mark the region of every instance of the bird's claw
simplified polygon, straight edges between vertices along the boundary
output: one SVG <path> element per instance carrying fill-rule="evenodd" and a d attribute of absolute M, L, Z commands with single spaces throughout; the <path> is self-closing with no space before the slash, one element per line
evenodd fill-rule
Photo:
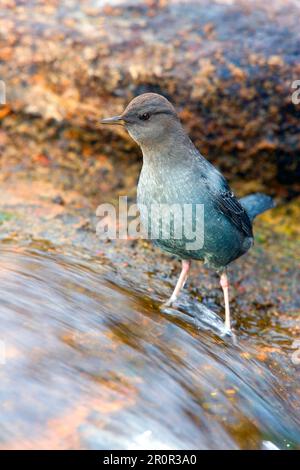
<path fill-rule="evenodd" d="M 160 309 L 162 309 L 162 310 L 166 308 L 172 307 L 174 304 L 176 300 L 176 298 L 174 298 L 170 297 L 167 301 L 162 304 L 161 303 Z"/>
<path fill-rule="evenodd" d="M 222 333 L 220 335 L 222 338 L 229 337 L 231 338 L 234 345 L 237 345 L 237 339 L 235 334 L 232 329 L 227 327 L 228 326 L 224 326 Z"/>

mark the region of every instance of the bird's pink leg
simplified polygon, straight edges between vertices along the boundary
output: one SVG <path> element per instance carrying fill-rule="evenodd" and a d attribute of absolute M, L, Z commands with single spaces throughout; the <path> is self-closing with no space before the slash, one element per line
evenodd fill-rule
<path fill-rule="evenodd" d="M 231 331 L 230 313 L 229 298 L 229 283 L 226 271 L 221 274 L 220 280 L 220 284 L 223 290 L 225 307 L 225 328 L 227 331 Z"/>
<path fill-rule="evenodd" d="M 175 288 L 169 300 L 163 304 L 163 307 L 167 307 L 170 306 L 176 301 L 179 294 L 182 288 L 183 288 L 188 277 L 189 269 L 190 271 L 191 261 L 189 260 L 182 260 L 182 268 L 181 273 L 178 280 Z"/>

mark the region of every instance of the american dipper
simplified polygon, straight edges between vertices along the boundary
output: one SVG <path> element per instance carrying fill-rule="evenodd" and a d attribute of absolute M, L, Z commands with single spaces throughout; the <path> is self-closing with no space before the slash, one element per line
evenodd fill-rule
<path fill-rule="evenodd" d="M 198 249 L 190 248 L 184 235 L 180 237 L 170 229 L 170 237 L 158 236 L 155 243 L 163 249 L 179 257 L 182 261 L 182 270 L 173 293 L 164 306 L 171 306 L 176 300 L 187 279 L 192 259 L 201 260 L 220 274 L 220 283 L 224 293 L 225 311 L 225 333 L 231 333 L 229 298 L 229 285 L 226 268 L 230 263 L 248 251 L 253 243 L 252 220 L 259 214 L 274 206 L 271 197 L 259 193 L 250 195 L 238 200 L 222 174 L 200 154 L 184 130 L 173 106 L 165 97 L 154 93 L 145 93 L 133 99 L 121 115 L 101 120 L 102 124 L 122 124 L 141 148 L 143 156 L 143 165 L 139 179 L 137 195 L 142 224 L 149 229 L 149 215 L 153 206 L 160 207 L 167 205 L 179 207 L 192 206 L 192 225 L 197 228 L 196 222 L 201 219 L 203 223 L 197 226 L 204 231 L 203 243 Z M 203 207 L 202 219 L 195 211 L 195 205 Z M 163 218 L 163 214 L 156 211 L 156 218 Z"/>

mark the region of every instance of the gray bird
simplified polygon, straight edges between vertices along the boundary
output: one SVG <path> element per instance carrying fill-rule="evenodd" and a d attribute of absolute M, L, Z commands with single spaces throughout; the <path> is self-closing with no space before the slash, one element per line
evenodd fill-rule
<path fill-rule="evenodd" d="M 224 333 L 231 333 L 229 298 L 229 285 L 226 269 L 230 263 L 248 251 L 253 244 L 252 220 L 259 214 L 273 207 L 273 198 L 263 194 L 253 194 L 238 200 L 221 173 L 200 154 L 184 130 L 173 106 L 165 97 L 154 93 L 145 93 L 133 99 L 121 115 L 101 120 L 102 124 L 118 124 L 123 125 L 142 150 L 143 164 L 138 184 L 137 198 L 141 216 L 141 221 L 149 234 L 155 225 L 155 243 L 164 250 L 177 256 L 182 260 L 182 270 L 174 291 L 164 306 L 171 306 L 176 300 L 187 279 L 192 259 L 201 260 L 220 274 L 220 283 L 224 293 L 225 311 L 225 324 Z M 168 237 L 162 229 L 164 224 L 165 210 L 167 206 L 182 209 L 183 230 L 176 232 L 174 217 L 168 227 Z M 190 244 L 186 233 L 197 233 L 203 231 L 203 238 L 199 237 L 201 242 L 197 248 Z M 191 206 L 190 212 L 184 210 Z M 199 207 L 204 209 L 198 212 Z"/>

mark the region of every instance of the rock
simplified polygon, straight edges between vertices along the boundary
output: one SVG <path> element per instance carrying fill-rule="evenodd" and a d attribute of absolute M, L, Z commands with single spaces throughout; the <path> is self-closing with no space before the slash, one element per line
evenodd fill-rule
<path fill-rule="evenodd" d="M 156 91 L 169 97 L 177 107 L 194 140 L 202 152 L 221 167 L 231 178 L 255 180 L 270 188 L 271 193 L 288 185 L 293 194 L 299 190 L 300 162 L 299 120 L 300 106 L 292 102 L 292 81 L 300 78 L 299 54 L 300 46 L 300 32 L 299 28 L 300 6 L 292 0 L 277 0 L 264 6 L 260 1 L 235 0 L 231 3 L 219 1 L 149 1 L 145 2 L 124 1 L 103 7 L 98 3 L 91 6 L 72 0 L 63 6 L 53 0 L 44 4 L 29 4 L 12 0 L 3 6 L 0 24 L 1 77 L 5 77 L 9 106 L 13 114 L 41 116 L 45 127 L 51 118 L 59 129 L 69 125 L 95 131 L 95 140 L 100 138 L 97 121 L 100 116 L 121 111 L 126 103 L 134 96 L 145 91 Z M 103 130 L 103 153 L 111 153 L 113 149 L 108 135 L 116 130 Z M 135 148 L 131 141 L 128 145 L 128 151 Z"/>

